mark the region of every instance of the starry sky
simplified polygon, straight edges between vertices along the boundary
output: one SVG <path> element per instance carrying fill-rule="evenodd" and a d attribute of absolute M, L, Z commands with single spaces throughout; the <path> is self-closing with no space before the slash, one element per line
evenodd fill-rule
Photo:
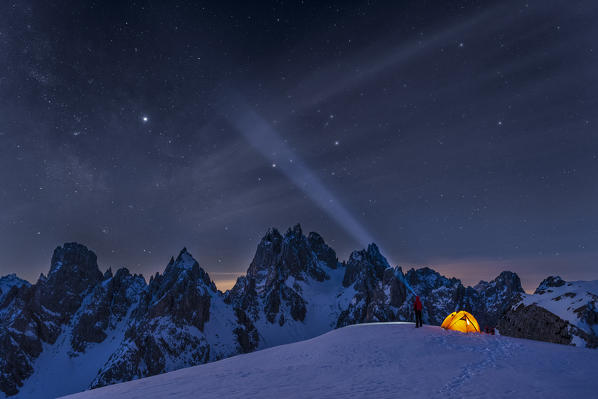
<path fill-rule="evenodd" d="M 0 274 L 15 273 L 32 281 L 48 270 L 52 250 L 63 242 L 78 241 L 97 252 L 101 268 L 125 266 L 146 276 L 160 270 L 185 245 L 223 289 L 247 269 L 260 238 L 272 225 L 283 230 L 300 221 L 305 231 L 318 231 L 343 259 L 374 240 L 392 263 L 408 267 L 428 266 L 470 284 L 493 278 L 504 269 L 516 271 L 529 291 L 550 273 L 569 279 L 598 279 L 598 23 L 598 4 L 594 1 L 291 1 L 261 2 L 12 0 L 0 3 Z"/>

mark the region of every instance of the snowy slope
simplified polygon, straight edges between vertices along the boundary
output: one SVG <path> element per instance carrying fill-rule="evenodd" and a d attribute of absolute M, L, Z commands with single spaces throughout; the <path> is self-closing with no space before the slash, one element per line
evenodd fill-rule
<path fill-rule="evenodd" d="M 287 315 L 285 325 L 281 326 L 277 323 L 271 323 L 265 318 L 257 319 L 254 324 L 260 336 L 259 349 L 285 344 L 317 336 L 334 329 L 344 303 L 349 301 L 355 295 L 352 289 L 342 289 L 343 269 L 328 270 L 330 279 L 320 282 L 314 280 L 296 281 L 290 276 L 284 283 L 290 287 L 297 287 L 306 301 L 306 314 L 304 320 L 298 321 Z"/>
<path fill-rule="evenodd" d="M 170 397 L 185 398 L 378 398 L 496 398 L 515 397 L 540 398 L 595 397 L 598 387 L 595 372 L 598 368 L 598 351 L 507 337 L 449 332 L 430 326 L 415 330 L 412 324 L 380 323 L 345 327 L 309 340 L 272 348 L 203 365 L 68 396 L 69 399 L 139 398 L 146 399 Z"/>
<path fill-rule="evenodd" d="M 121 321 L 116 328 L 108 333 L 108 337 L 101 343 L 90 344 L 83 355 L 74 355 L 70 342 L 70 329 L 67 328 L 54 345 L 44 344 L 44 350 L 35 362 L 34 373 L 17 395 L 9 397 L 14 399 L 29 398 L 43 398 L 56 397 L 67 393 L 85 390 L 101 368 L 107 361 L 111 353 L 115 351 L 125 336 L 126 321 Z"/>
<path fill-rule="evenodd" d="M 590 324 L 583 317 L 583 312 L 588 305 L 595 307 L 598 297 L 598 281 L 580 281 L 564 282 L 561 286 L 556 286 L 544 287 L 540 286 L 533 295 L 526 295 L 522 302 L 525 306 L 533 304 L 540 306 L 581 329 L 589 333 L 598 334 L 598 324 Z"/>

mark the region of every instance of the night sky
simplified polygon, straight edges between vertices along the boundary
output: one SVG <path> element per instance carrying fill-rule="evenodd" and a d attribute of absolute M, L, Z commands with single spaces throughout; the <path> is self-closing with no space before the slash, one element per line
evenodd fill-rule
<path fill-rule="evenodd" d="M 0 3 L 0 274 L 15 273 L 32 281 L 48 270 L 52 249 L 65 242 L 78 241 L 97 252 L 101 268 L 125 266 L 146 276 L 162 268 L 185 245 L 222 288 L 247 269 L 260 238 L 271 225 L 284 230 L 299 221 L 305 232 L 318 231 L 343 259 L 373 239 L 392 263 L 406 267 L 427 265 L 470 284 L 493 277 L 506 268 L 518 273 L 528 291 L 550 273 L 569 279 L 598 279 L 598 3 L 594 1 L 422 1 L 310 2 L 81 1 L 13 1 Z"/>

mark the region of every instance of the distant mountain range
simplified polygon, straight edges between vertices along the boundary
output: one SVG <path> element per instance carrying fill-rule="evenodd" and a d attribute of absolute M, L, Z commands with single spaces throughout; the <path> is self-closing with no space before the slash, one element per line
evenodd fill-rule
<path fill-rule="evenodd" d="M 547 278 L 533 295 L 525 295 L 517 274 L 506 271 L 490 282 L 481 282 L 474 287 L 465 287 L 459 279 L 445 277 L 429 268 L 404 270 L 390 266 L 375 244 L 351 254 L 347 261 L 339 262 L 335 253 L 316 232 L 304 235 L 298 224 L 283 235 L 277 229 L 270 229 L 261 240 L 246 275 L 239 278 L 232 290 L 222 293 L 186 249 L 170 260 L 163 273 L 152 276 L 148 284 L 142 275 L 132 275 L 126 268 L 102 273 L 98 268 L 96 255 L 83 245 L 68 242 L 54 251 L 49 272 L 32 285 L 11 274 L 0 279 L 0 392 L 19 397 L 51 397 L 144 377 L 277 345 L 308 339 L 339 327 L 364 322 L 412 320 L 413 289 L 422 299 L 424 323 L 439 325 L 447 315 L 457 309 L 470 311 L 482 326 L 498 326 L 501 334 L 596 348 L 598 330 L 597 283 L 567 283 L 556 277 Z M 556 310 L 550 306 L 554 301 L 562 305 Z M 557 331 L 544 324 L 548 319 Z"/>

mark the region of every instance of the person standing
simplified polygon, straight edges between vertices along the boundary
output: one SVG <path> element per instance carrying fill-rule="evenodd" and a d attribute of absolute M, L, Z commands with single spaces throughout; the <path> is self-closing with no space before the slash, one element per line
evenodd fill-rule
<path fill-rule="evenodd" d="M 414 303 L 414 307 L 416 322 L 416 328 L 421 327 L 423 326 L 422 317 L 422 304 L 420 300 L 419 296 L 416 296 Z"/>

